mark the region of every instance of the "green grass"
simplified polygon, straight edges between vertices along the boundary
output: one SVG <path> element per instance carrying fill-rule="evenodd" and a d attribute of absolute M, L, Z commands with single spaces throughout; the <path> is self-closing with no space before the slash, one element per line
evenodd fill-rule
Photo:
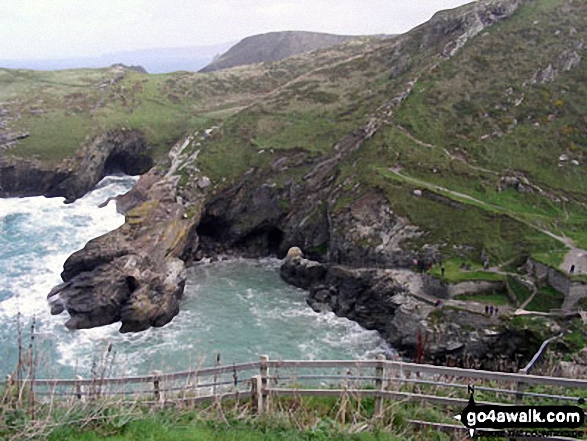
<path fill-rule="evenodd" d="M 484 271 L 481 264 L 464 259 L 452 259 L 442 262 L 445 269 L 444 277 L 441 276 L 441 271 L 440 266 L 434 266 L 428 273 L 447 282 L 452 283 L 456 283 L 466 281 L 504 281 L 504 275 L 488 271 Z M 464 264 L 471 265 L 471 269 L 467 270 L 461 269 Z"/>
<path fill-rule="evenodd" d="M 464 294 L 456 296 L 455 299 L 460 300 L 469 301 L 473 301 L 490 305 L 494 305 L 501 306 L 511 305 L 511 301 L 507 295 L 503 293 L 492 293 L 488 294 Z"/>
<path fill-rule="evenodd" d="M 507 276 L 507 284 L 508 286 L 514 294 L 517 300 L 520 305 L 522 304 L 530 297 L 531 293 L 529 289 L 523 284 L 519 282 L 512 276 Z"/>
<path fill-rule="evenodd" d="M 564 299 L 564 295 L 560 293 L 553 288 L 549 286 L 545 286 L 538 289 L 537 293 L 532 301 L 527 305 L 526 309 L 531 311 L 548 312 L 552 309 L 560 309 L 563 303 Z"/>
<path fill-rule="evenodd" d="M 86 114 L 67 114 L 67 112 L 54 112 L 49 114 L 32 118 L 25 123 L 19 124 L 21 129 L 31 132 L 31 136 L 19 142 L 18 146 L 11 152 L 24 156 L 34 156 L 51 162 L 55 162 L 72 155 L 94 133 L 92 119 Z"/>
<path fill-rule="evenodd" d="M 531 255 L 532 259 L 551 267 L 557 269 L 561 266 L 564 261 L 564 258 L 568 251 L 568 249 L 563 249 L 553 250 L 546 252 L 533 252 Z"/>
<path fill-rule="evenodd" d="M 153 419 L 133 422 L 124 427 L 121 433 L 113 435 L 100 435 L 93 432 L 85 431 L 79 432 L 75 430 L 67 429 L 60 430 L 47 439 L 54 441 L 90 441 L 99 440 L 122 441 L 218 441 L 254 441 L 258 440 L 275 441 L 287 440 L 300 441 L 335 439 L 345 441 L 398 441 L 405 439 L 393 434 L 381 431 L 352 434 L 342 432 L 335 427 L 329 427 L 327 420 L 314 430 L 297 430 L 290 428 L 270 428 L 256 427 L 249 425 L 217 425 L 213 427 L 204 423 L 191 424 L 183 427 L 176 427 Z"/>
<path fill-rule="evenodd" d="M 69 441 L 118 440 L 122 441 L 195 440 L 209 441 L 220 440 L 286 440 L 315 441 L 335 439 L 354 441 L 390 441 L 428 439 L 440 441 L 448 441 L 451 437 L 428 430 L 420 430 L 410 425 L 407 419 L 420 419 L 441 422 L 453 422 L 451 411 L 424 404 L 398 403 L 386 407 L 383 417 L 378 420 L 373 420 L 374 399 L 366 399 L 359 401 L 351 397 L 346 400 L 339 398 L 275 398 L 272 402 L 273 409 L 266 415 L 253 416 L 247 404 L 237 405 L 233 402 L 224 402 L 220 405 L 201 405 L 194 408 L 178 408 L 155 409 L 142 408 L 139 403 L 128 405 L 101 402 L 82 406 L 74 404 L 61 406 L 57 401 L 51 408 L 37 406 L 37 415 L 40 421 L 35 430 L 27 421 L 30 416 L 24 408 L 17 419 L 11 419 L 6 426 L 0 426 L 0 436 L 17 437 L 37 433 L 37 437 L 54 441 Z M 8 415 L 1 411 L 0 419 Z"/>

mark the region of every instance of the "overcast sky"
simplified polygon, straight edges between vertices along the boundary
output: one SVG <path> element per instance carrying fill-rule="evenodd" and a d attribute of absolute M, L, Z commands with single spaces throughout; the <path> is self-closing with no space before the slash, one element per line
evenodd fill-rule
<path fill-rule="evenodd" d="M 0 0 L 0 59 L 21 59 L 95 56 L 111 52 L 150 48 L 212 45 L 241 39 L 247 36 L 273 31 L 302 30 L 354 35 L 402 33 L 427 20 L 438 10 L 453 8 L 472 1 L 469 0 L 243 0 Z"/>

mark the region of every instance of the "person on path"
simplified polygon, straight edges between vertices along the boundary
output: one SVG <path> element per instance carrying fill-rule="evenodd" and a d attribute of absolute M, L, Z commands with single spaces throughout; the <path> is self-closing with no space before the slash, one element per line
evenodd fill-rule
<path fill-rule="evenodd" d="M 492 304 L 490 307 L 489 305 L 489 315 L 492 316 L 494 311 L 494 308 Z"/>
<path fill-rule="evenodd" d="M 575 266 L 576 265 L 572 264 L 570 270 L 570 274 L 574 274 Z"/>

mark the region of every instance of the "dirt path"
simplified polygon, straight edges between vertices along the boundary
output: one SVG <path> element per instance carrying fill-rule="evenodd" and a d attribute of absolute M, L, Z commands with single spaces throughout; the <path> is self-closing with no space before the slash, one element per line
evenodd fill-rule
<path fill-rule="evenodd" d="M 501 207 L 492 205 L 468 195 L 461 193 L 415 178 L 410 177 L 401 173 L 398 168 L 389 168 L 388 170 L 405 180 L 420 186 L 439 191 L 445 192 L 454 196 L 474 202 L 488 209 L 499 211 L 524 224 L 538 231 L 551 237 L 567 246 L 569 250 L 565 256 L 564 261 L 558 268 L 564 272 L 568 273 L 572 265 L 575 264 L 575 269 L 574 274 L 587 274 L 587 251 L 576 247 L 574 241 L 570 238 L 557 235 L 545 229 L 535 225 L 530 222 L 519 217 Z"/>
<path fill-rule="evenodd" d="M 500 175 L 496 171 L 477 166 L 471 164 L 465 159 L 461 157 L 457 156 L 453 154 L 445 148 L 441 149 L 445 155 L 454 161 L 458 161 L 464 164 L 473 170 L 477 170 L 486 173 L 496 175 Z M 422 141 L 415 137 L 406 129 L 400 125 L 396 125 L 397 128 L 412 141 L 421 146 L 426 148 L 435 149 L 437 148 L 437 146 Z"/>

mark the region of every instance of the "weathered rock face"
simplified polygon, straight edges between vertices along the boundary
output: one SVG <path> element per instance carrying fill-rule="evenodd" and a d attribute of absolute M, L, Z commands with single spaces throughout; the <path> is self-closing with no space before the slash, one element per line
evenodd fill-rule
<path fill-rule="evenodd" d="M 167 324 L 179 311 L 179 301 L 182 295 L 186 277 L 184 262 L 179 259 L 188 243 L 195 240 L 193 233 L 199 218 L 186 219 L 183 206 L 175 202 L 175 182 L 161 177 L 154 171 L 142 177 L 135 189 L 123 199 L 126 211 L 126 223 L 118 229 L 91 241 L 81 250 L 69 257 L 65 263 L 62 275 L 63 283 L 52 290 L 48 297 L 54 314 L 67 310 L 71 317 L 65 326 L 72 329 L 90 328 L 121 321 L 120 332 L 135 332 Z M 144 186 L 150 187 L 149 194 L 144 193 Z"/>
<path fill-rule="evenodd" d="M 325 260 L 348 264 L 382 264 L 390 266 L 409 266 L 414 258 L 424 258 L 434 261 L 434 250 L 406 251 L 403 243 L 421 235 L 420 231 L 406 220 L 393 213 L 385 196 L 377 190 L 370 191 L 343 209 L 335 208 L 336 200 L 342 196 L 333 183 L 337 172 L 337 161 L 317 162 L 302 182 L 291 180 L 280 186 L 275 183 L 275 175 L 252 172 L 237 185 L 218 194 L 206 205 L 198 231 L 203 251 L 213 253 L 235 250 L 251 258 L 271 254 L 283 257 L 292 246 L 300 246 L 308 257 L 321 261 Z M 190 194 L 183 199 L 190 200 Z"/>
<path fill-rule="evenodd" d="M 377 192 L 371 192 L 354 201 L 346 208 L 330 217 L 330 260 L 335 262 L 351 264 L 364 262 L 382 264 L 393 267 L 404 267 L 409 266 L 412 260 L 419 256 L 414 253 L 407 252 L 402 249 L 402 242 L 419 236 L 421 232 L 407 220 L 397 216 L 392 212 L 384 196 Z"/>
<path fill-rule="evenodd" d="M 148 146 L 141 133 L 133 130 L 120 130 L 116 131 L 110 131 L 95 139 L 90 146 L 84 148 L 73 158 L 69 160 L 69 166 L 73 169 L 71 174 L 57 185 L 44 193 L 48 196 L 63 196 L 70 202 L 84 195 L 100 180 L 108 174 L 120 172 L 130 175 L 136 175 L 144 173 L 153 166 L 153 162 L 148 153 Z"/>
<path fill-rule="evenodd" d="M 411 358 L 424 357 L 420 360 L 444 364 L 450 360 L 454 363 L 468 367 L 482 367 L 490 369 L 507 369 L 505 359 L 509 360 L 509 364 L 520 361 L 515 354 L 520 354 L 524 360 L 532 356 L 542 342 L 542 336 L 527 330 L 509 329 L 501 323 L 485 315 L 459 308 L 438 306 L 439 299 L 435 294 L 446 296 L 448 290 L 440 288 L 426 279 L 430 276 L 403 270 L 357 269 L 336 265 L 327 265 L 298 257 L 285 260 L 280 270 L 281 277 L 288 283 L 308 290 L 307 302 L 315 311 L 329 311 L 357 322 L 365 328 L 377 330 L 392 346 Z"/>
<path fill-rule="evenodd" d="M 119 172 L 131 175 L 145 174 L 153 165 L 148 146 L 140 132 L 133 130 L 117 130 L 108 132 L 94 139 L 92 143 L 81 149 L 75 157 L 64 160 L 56 166 L 46 164 L 39 161 L 17 158 L 4 155 L 0 157 L 0 197 L 16 197 L 42 195 L 49 197 L 65 197 L 67 202 L 71 202 L 87 193 L 106 175 Z"/>
<path fill-rule="evenodd" d="M 68 177 L 70 173 L 66 170 L 60 167 L 54 168 L 35 160 L 10 157 L 0 156 L 0 197 L 13 197 L 17 196 L 21 197 L 42 195 L 46 193 Z"/>
<path fill-rule="evenodd" d="M 443 55 L 452 56 L 470 39 L 495 23 L 511 17 L 524 0 L 499 0 L 497 1 L 480 1 L 465 8 L 460 9 L 461 14 L 455 14 L 450 11 L 443 11 L 434 15 L 430 22 L 420 27 L 421 38 L 420 47 L 425 48 L 441 43 L 445 44 Z"/>

